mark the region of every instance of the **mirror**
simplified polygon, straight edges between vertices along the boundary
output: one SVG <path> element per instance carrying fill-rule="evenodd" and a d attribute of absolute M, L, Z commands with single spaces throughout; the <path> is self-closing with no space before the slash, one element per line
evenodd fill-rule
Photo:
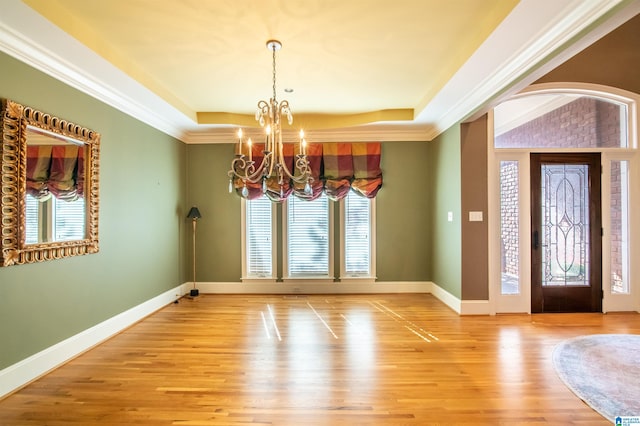
<path fill-rule="evenodd" d="M 98 252 L 98 218 L 99 190 L 98 167 L 100 134 L 70 122 L 5 99 L 2 103 L 2 114 L 0 118 L 0 186 L 1 190 L 0 207 L 0 266 L 6 266 L 43 261 Z"/>

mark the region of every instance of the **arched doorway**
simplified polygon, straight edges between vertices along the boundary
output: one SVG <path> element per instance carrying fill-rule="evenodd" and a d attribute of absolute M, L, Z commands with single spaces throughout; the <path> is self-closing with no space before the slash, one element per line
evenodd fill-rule
<path fill-rule="evenodd" d="M 629 253 L 637 244 L 638 221 L 631 216 L 639 194 L 631 192 L 631 182 L 637 181 L 636 154 L 637 150 L 636 107 L 637 95 L 604 86 L 565 83 L 533 86 L 496 107 L 490 115 L 490 128 L 489 166 L 490 298 L 495 312 L 595 311 L 638 310 L 638 302 L 632 292 L 632 277 L 636 276 L 635 267 L 629 260 Z M 587 197 L 581 206 L 575 197 L 580 174 L 588 179 L 582 183 L 588 191 L 581 193 Z M 575 296 L 582 291 L 591 301 L 588 307 L 576 302 Z M 596 158 L 594 169 L 585 169 L 585 157 Z M 592 192 L 594 182 L 601 190 Z M 541 194 L 541 181 L 546 184 Z M 568 163 L 577 163 L 575 170 Z M 580 210 L 590 206 L 593 211 Z M 578 218 L 580 212 L 588 214 Z"/>

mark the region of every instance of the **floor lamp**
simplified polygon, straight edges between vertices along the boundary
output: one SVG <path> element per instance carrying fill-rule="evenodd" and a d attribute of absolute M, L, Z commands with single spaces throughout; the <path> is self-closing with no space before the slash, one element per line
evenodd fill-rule
<path fill-rule="evenodd" d="M 193 235 L 192 239 L 193 245 L 193 254 L 192 258 L 193 266 L 193 287 L 190 291 L 190 296 L 195 297 L 199 295 L 199 291 L 196 287 L 196 223 L 199 218 L 201 218 L 201 215 L 197 207 L 193 206 L 190 210 L 187 217 L 188 218 L 192 219 L 192 229 Z"/>

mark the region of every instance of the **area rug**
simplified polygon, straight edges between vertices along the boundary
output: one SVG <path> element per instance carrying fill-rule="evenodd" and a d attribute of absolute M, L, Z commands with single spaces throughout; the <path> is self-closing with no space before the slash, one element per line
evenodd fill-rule
<path fill-rule="evenodd" d="M 576 337 L 562 342 L 555 347 L 553 354 L 553 364 L 558 375 L 575 394 L 600 414 L 612 422 L 619 416 L 640 416 L 640 335 L 618 334 L 599 334 Z"/>

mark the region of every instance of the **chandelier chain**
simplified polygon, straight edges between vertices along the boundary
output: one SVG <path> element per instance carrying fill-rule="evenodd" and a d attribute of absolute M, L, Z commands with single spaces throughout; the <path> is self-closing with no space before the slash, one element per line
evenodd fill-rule
<path fill-rule="evenodd" d="M 272 50 L 272 65 L 273 91 L 273 97 L 274 103 L 276 100 L 276 47 L 277 46 L 273 45 Z"/>

